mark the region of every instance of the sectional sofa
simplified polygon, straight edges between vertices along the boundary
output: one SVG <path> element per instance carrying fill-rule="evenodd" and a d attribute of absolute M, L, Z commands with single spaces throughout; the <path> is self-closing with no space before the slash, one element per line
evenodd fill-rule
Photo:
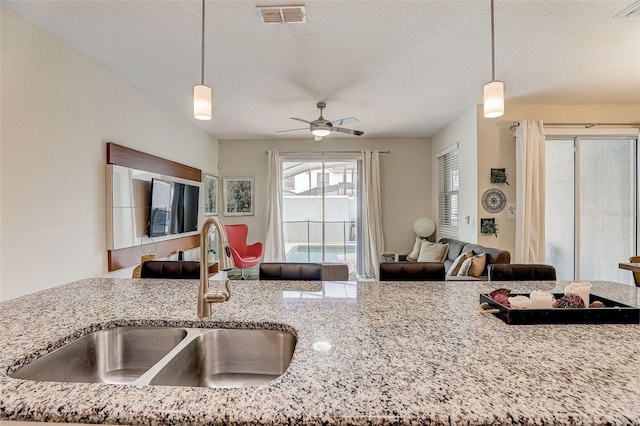
<path fill-rule="evenodd" d="M 506 250 L 495 248 L 487 247 L 458 240 L 449 238 L 441 238 L 437 243 L 444 244 L 448 244 L 448 249 L 443 261 L 446 280 L 461 280 L 465 281 L 476 280 L 487 280 L 487 265 L 494 264 L 509 264 L 511 260 L 511 254 Z M 384 265 L 386 263 L 396 263 L 390 259 L 383 257 L 383 261 L 381 264 L 381 275 L 384 271 L 385 278 L 389 279 L 389 274 L 396 274 L 397 280 L 406 280 L 410 275 L 419 276 L 421 272 L 425 270 L 425 263 L 434 263 L 432 262 L 413 262 L 407 260 L 407 255 L 400 255 L 397 261 L 402 263 L 402 269 L 396 266 Z M 459 268 L 462 261 L 460 258 L 455 266 L 454 263 L 463 253 L 471 253 L 474 257 L 485 253 L 485 262 L 478 274 L 468 275 L 451 275 L 451 267 Z"/>

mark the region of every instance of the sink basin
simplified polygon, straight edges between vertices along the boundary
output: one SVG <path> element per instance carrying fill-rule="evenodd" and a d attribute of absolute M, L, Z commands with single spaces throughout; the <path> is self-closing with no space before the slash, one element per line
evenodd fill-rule
<path fill-rule="evenodd" d="M 10 376 L 15 378 L 45 381 L 96 383 L 131 383 L 159 361 L 187 336 L 186 329 L 154 327 L 119 327 L 94 332 L 68 344 L 23 367 Z"/>
<path fill-rule="evenodd" d="M 167 327 L 119 327 L 111 329 L 96 331 L 66 345 L 21 368 L 9 376 L 18 379 L 48 381 L 123 384 L 216 387 L 232 387 L 253 386 L 271 381 L 285 372 L 292 358 L 296 343 L 295 335 L 287 332 L 259 329 L 211 329 Z"/>
<path fill-rule="evenodd" d="M 290 333 L 272 330 L 239 329 L 216 329 L 205 333 L 193 340 L 161 369 L 149 384 L 166 385 L 216 387 L 240 387 L 258 385 L 272 380 L 283 374 L 288 367 L 295 348 L 296 338 Z"/>

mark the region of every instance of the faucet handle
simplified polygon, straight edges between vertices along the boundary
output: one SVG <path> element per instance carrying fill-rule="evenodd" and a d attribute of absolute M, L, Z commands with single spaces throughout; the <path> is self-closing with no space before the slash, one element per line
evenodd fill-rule
<path fill-rule="evenodd" d="M 228 301 L 231 297 L 230 281 L 228 278 L 225 282 L 226 293 L 222 291 L 216 291 L 208 292 L 205 296 L 205 301 L 208 303 L 220 303 Z"/>

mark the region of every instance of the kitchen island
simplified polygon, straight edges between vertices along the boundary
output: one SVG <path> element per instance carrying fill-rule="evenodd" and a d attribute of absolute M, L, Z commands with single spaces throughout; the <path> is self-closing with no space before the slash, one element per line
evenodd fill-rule
<path fill-rule="evenodd" d="M 479 295 L 500 286 L 524 293 L 536 289 L 561 293 L 567 283 L 545 282 L 323 282 L 231 281 L 232 300 L 212 306 L 212 317 L 202 320 L 196 316 L 197 281 L 170 280 L 88 279 L 0 303 L 0 420 L 165 425 L 190 424 L 484 424 L 640 424 L 640 325 L 540 325 L 510 326 L 493 316 L 478 313 Z M 260 386 L 230 389 L 218 388 L 39 382 L 11 378 L 6 374 L 89 331 L 125 325 L 284 329 L 295 333 L 298 342 L 288 370 L 275 380 Z M 640 295 L 635 287 L 607 282 L 594 282 L 591 293 L 638 307 Z"/>

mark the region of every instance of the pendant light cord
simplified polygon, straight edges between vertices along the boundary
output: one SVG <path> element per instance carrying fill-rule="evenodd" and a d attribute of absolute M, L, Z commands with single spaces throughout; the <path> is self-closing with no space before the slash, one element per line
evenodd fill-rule
<path fill-rule="evenodd" d="M 491 0 L 491 41 L 492 63 L 492 81 L 495 81 L 495 56 L 494 35 L 494 0 Z"/>
<path fill-rule="evenodd" d="M 201 55 L 201 85 L 204 85 L 204 72 L 205 50 L 205 0 L 202 0 L 202 32 Z"/>

